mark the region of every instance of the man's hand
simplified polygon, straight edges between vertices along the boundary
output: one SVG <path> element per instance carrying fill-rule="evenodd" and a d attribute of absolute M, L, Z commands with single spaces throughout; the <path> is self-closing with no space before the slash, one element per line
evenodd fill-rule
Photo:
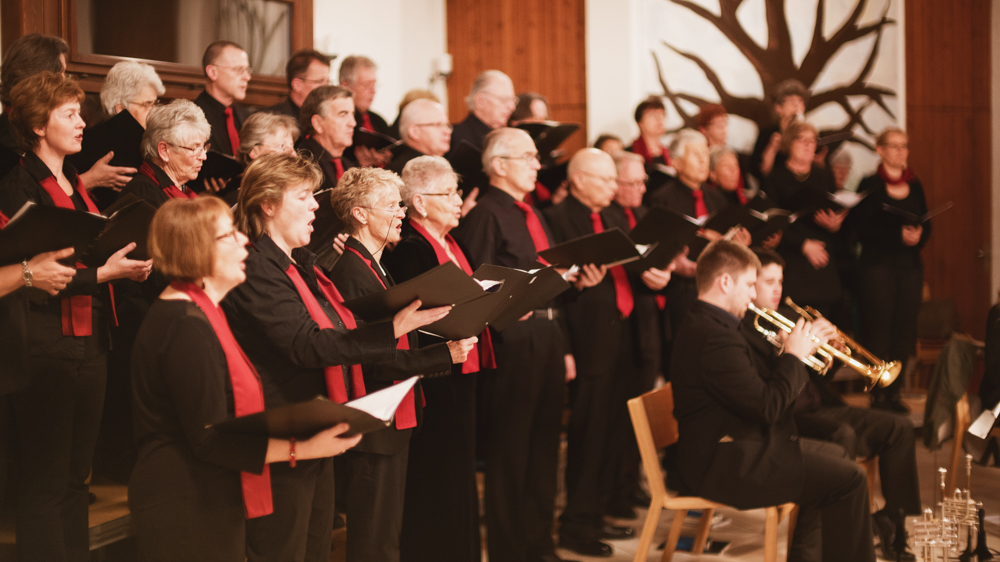
<path fill-rule="evenodd" d="M 575 288 L 579 290 L 586 288 L 595 286 L 601 282 L 607 272 L 607 266 L 602 266 L 598 267 L 592 264 L 586 264 L 580 268 L 579 276 L 574 283 Z"/>
<path fill-rule="evenodd" d="M 461 364 L 465 362 L 478 340 L 477 336 L 465 339 L 454 341 L 448 341 L 447 343 L 453 364 Z"/>
<path fill-rule="evenodd" d="M 463 202 L 461 208 L 461 216 L 464 217 L 475 207 L 477 203 L 477 199 L 479 192 L 479 188 L 475 186 L 470 192 Z"/>
<path fill-rule="evenodd" d="M 814 336 L 811 323 L 807 322 L 803 319 L 799 319 L 791 331 L 786 337 L 784 343 L 783 352 L 796 356 L 800 359 L 804 359 L 813 353 L 818 345 L 812 338 Z"/>
<path fill-rule="evenodd" d="M 826 267 L 829 263 L 829 255 L 825 248 L 825 243 L 819 240 L 811 239 L 806 239 L 802 246 L 802 253 L 816 270 Z"/>
<path fill-rule="evenodd" d="M 109 163 L 114 156 L 114 152 L 110 152 L 100 159 L 86 172 L 80 174 L 80 178 L 87 190 L 93 189 L 97 187 L 109 187 L 119 191 L 123 187 L 133 178 L 128 174 L 133 174 L 137 173 L 137 169 L 129 167 L 123 167 L 111 166 Z"/>
<path fill-rule="evenodd" d="M 666 287 L 671 277 L 671 266 L 669 266 L 664 270 L 651 268 L 643 272 L 641 276 L 641 279 L 645 285 L 654 291 L 659 291 Z"/>
<path fill-rule="evenodd" d="M 668 268 L 677 274 L 686 277 L 694 277 L 696 274 L 696 262 L 689 260 L 687 257 L 689 253 L 689 248 L 685 247 L 683 251 L 674 258 Z"/>
<path fill-rule="evenodd" d="M 377 151 L 368 147 L 362 146 L 355 146 L 354 153 L 361 167 L 381 167 L 387 164 L 391 158 L 391 153 L 387 151 Z"/>
<path fill-rule="evenodd" d="M 902 240 L 905 245 L 912 246 L 919 244 L 922 234 L 922 226 L 918 225 L 914 226 L 910 225 L 904 225 L 902 228 Z"/>
<path fill-rule="evenodd" d="M 732 241 L 736 242 L 745 246 L 750 246 L 752 242 L 752 236 L 746 228 L 740 227 L 735 232 L 731 238 Z"/>
<path fill-rule="evenodd" d="M 779 245 L 782 239 L 783 233 L 782 231 L 778 231 L 768 237 L 762 241 L 762 246 L 767 249 L 772 250 L 776 249 Z"/>

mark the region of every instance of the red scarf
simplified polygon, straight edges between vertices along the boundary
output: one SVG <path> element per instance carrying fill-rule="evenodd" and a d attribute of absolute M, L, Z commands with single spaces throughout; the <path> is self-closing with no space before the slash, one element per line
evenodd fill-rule
<path fill-rule="evenodd" d="M 416 427 L 415 395 L 412 388 L 401 403 L 396 412 L 395 421 L 397 429 L 401 430 Z M 373 266 L 372 261 L 367 259 L 357 250 L 349 246 L 345 246 L 346 250 L 350 251 L 356 255 L 365 263 L 382 286 L 387 290 L 386 284 L 383 281 Z M 397 350 L 410 350 L 408 334 L 405 334 L 397 339 Z M 355 398 L 358 398 L 366 394 L 364 383 L 362 379 L 361 384 L 352 384 L 352 390 Z M 425 405 L 422 391 L 421 389 L 421 395 L 422 405 Z M 394 381 L 396 383 L 403 381 Z"/>
<path fill-rule="evenodd" d="M 641 135 L 633 142 L 631 149 L 633 153 L 643 156 L 646 166 L 655 163 L 656 157 L 652 155 L 646 143 Z M 661 144 L 660 146 L 664 163 L 669 166 L 671 165 L 671 161 L 668 149 Z"/>
<path fill-rule="evenodd" d="M 231 384 L 236 417 L 257 413 L 264 410 L 264 396 L 261 380 L 256 370 L 235 339 L 224 314 L 209 298 L 201 288 L 193 283 L 171 282 L 171 287 L 186 294 L 203 311 L 210 323 L 224 351 Z M 269 467 L 266 463 L 260 475 L 244 472 L 240 473 L 246 517 L 250 519 L 267 515 L 273 512 Z"/>
<path fill-rule="evenodd" d="M 478 372 L 481 368 L 496 369 L 496 365 L 490 333 L 488 329 L 479 334 L 482 347 L 482 354 L 480 354 L 480 344 L 476 344 L 468 355 L 462 369 L 463 374 Z M 422 226 L 411 220 L 410 224 L 414 230 L 429 242 L 435 253 L 439 265 L 447 263 L 451 260 L 444 248 Z M 458 264 L 466 274 L 471 276 L 473 272 L 469 263 L 454 239 L 447 233 L 445 239 Z"/>
<path fill-rule="evenodd" d="M 880 163 L 877 170 L 878 174 L 887 185 L 911 184 L 916 178 L 912 171 L 908 168 L 904 168 L 899 178 L 895 179 L 891 179 L 883 165 Z"/>
<path fill-rule="evenodd" d="M 624 212 L 630 229 L 634 229 L 637 225 L 637 221 L 631 208 L 623 207 Z M 664 310 L 666 305 L 666 297 L 660 294 L 656 294 L 654 299 L 660 311 Z"/>
<path fill-rule="evenodd" d="M 294 264 L 290 264 L 285 272 L 292 281 L 311 317 L 321 329 L 335 329 L 334 324 L 323 310 L 321 305 L 312 293 Z M 329 302 L 340 319 L 348 330 L 355 329 L 356 325 L 353 314 L 342 305 L 343 299 L 339 292 L 329 280 L 314 266 L 318 284 L 325 299 Z M 343 368 L 340 364 L 324 367 L 324 372 L 328 395 L 332 401 L 343 404 L 348 401 L 348 394 L 344 381 Z M 350 365 L 349 370 L 353 386 L 359 380 L 363 386 L 363 373 L 360 365 Z"/>
<path fill-rule="evenodd" d="M 1 211 L 0 213 L 0 229 L 1 229 L 6 226 L 6 225 L 9 221 L 9 220 Z"/>
<path fill-rule="evenodd" d="M 155 172 L 152 167 L 148 162 L 143 162 L 139 170 L 139 172 L 149 178 L 160 187 L 167 196 L 171 198 L 188 199 L 194 199 L 198 196 L 194 192 L 188 189 L 180 188 L 172 184 L 165 187 L 163 187 L 157 179 Z"/>
<path fill-rule="evenodd" d="M 62 310 L 62 335 L 67 336 L 89 336 L 93 334 L 92 296 L 77 295 L 62 298 L 61 304 Z M 75 206 L 72 201 L 70 196 L 65 194 L 54 175 L 50 175 L 38 182 L 54 202 L 54 206 L 74 210 Z M 85 204 L 88 211 L 94 214 L 100 213 L 88 195 L 84 185 L 77 175 L 75 190 Z M 87 268 L 81 263 L 76 263 L 77 269 Z"/>

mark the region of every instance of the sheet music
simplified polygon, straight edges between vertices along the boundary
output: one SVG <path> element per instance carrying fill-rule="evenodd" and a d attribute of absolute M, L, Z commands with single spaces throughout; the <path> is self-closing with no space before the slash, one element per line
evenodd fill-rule
<path fill-rule="evenodd" d="M 365 412 L 385 422 L 390 421 L 404 398 L 420 377 L 414 376 L 402 382 L 352 401 L 348 402 L 346 405 Z"/>
<path fill-rule="evenodd" d="M 475 282 L 480 285 L 485 292 L 493 293 L 499 291 L 503 284 L 503 280 L 484 280 L 474 279 Z"/>

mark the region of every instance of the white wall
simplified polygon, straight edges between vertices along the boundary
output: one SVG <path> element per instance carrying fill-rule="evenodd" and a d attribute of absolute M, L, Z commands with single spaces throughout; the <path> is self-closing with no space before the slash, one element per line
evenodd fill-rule
<path fill-rule="evenodd" d="M 632 115 L 634 107 L 651 92 L 642 91 L 642 71 L 652 71 L 651 62 L 649 70 L 640 67 L 650 59 L 648 53 L 641 53 L 642 45 L 640 2 L 636 0 L 586 0 L 586 29 L 587 131 L 590 136 L 587 140 L 589 144 L 603 132 L 618 135 L 628 145 L 639 133 Z"/>
<path fill-rule="evenodd" d="M 395 119 L 399 101 L 408 90 L 416 88 L 428 89 L 435 67 L 435 59 L 447 51 L 446 39 L 445 0 L 314 0 L 314 44 L 316 49 L 325 53 L 337 55 L 332 71 L 335 83 L 340 61 L 349 54 L 366 55 L 378 64 L 378 87 L 372 108 L 390 123 Z M 446 105 L 446 88 L 439 82 L 433 89 Z"/>

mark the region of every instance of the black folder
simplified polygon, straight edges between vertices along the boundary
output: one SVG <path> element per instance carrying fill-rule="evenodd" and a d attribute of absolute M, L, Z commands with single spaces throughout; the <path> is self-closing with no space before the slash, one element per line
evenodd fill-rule
<path fill-rule="evenodd" d="M 317 256 L 316 264 L 327 270 L 331 270 L 341 255 L 333 249 L 333 244 L 337 236 L 344 231 L 345 225 L 333 210 L 331 198 L 334 187 L 316 192 L 314 196 L 319 206 L 315 212 L 315 217 L 312 225 L 314 230 L 311 235 L 310 242 L 305 247 Z"/>
<path fill-rule="evenodd" d="M 320 396 L 308 401 L 266 410 L 258 413 L 239 417 L 214 425 L 219 430 L 231 433 L 258 435 L 267 435 L 274 438 L 306 438 L 341 423 L 348 423 L 351 427 L 345 436 L 369 433 L 387 427 L 391 422 L 394 412 L 406 395 L 408 388 L 414 384 L 416 377 L 342 405 Z"/>
<path fill-rule="evenodd" d="M 547 188 L 551 191 L 555 191 L 561 184 L 567 180 L 568 176 L 568 161 L 558 164 L 544 165 L 537 173 L 537 181 Z"/>
<path fill-rule="evenodd" d="M 84 132 L 81 151 L 68 157 L 70 161 L 80 173 L 86 172 L 100 159 L 106 156 L 110 152 L 115 152 L 109 163 L 112 166 L 139 168 L 143 162 L 141 151 L 141 141 L 145 131 L 128 110 L 123 110 L 106 121 Z"/>
<path fill-rule="evenodd" d="M 39 254 L 74 247 L 78 256 L 87 252 L 108 223 L 108 219 L 99 215 L 51 206 L 39 205 L 29 201 L 13 216 L 7 226 L 0 231 L 0 266 L 14 264 L 30 259 Z M 76 260 L 70 259 L 70 263 Z"/>
<path fill-rule="evenodd" d="M 630 233 L 630 238 L 638 244 L 655 245 L 650 253 L 642 259 L 630 264 L 626 269 L 637 273 L 651 268 L 664 269 L 684 247 L 692 243 L 701 227 L 697 220 L 663 206 L 657 205 L 652 207 Z"/>
<path fill-rule="evenodd" d="M 381 133 L 369 131 L 361 128 L 355 128 L 353 136 L 353 146 L 363 146 L 378 151 L 392 147 L 402 142 L 390 136 Z"/>
<path fill-rule="evenodd" d="M 541 307 L 571 286 L 554 268 L 549 267 L 529 272 L 521 270 L 487 264 L 482 266 L 472 276 L 481 281 L 502 281 L 500 289 L 483 297 L 455 306 L 448 316 L 421 329 L 421 331 L 449 340 L 458 340 L 478 335 L 489 326 L 501 330 L 531 311 Z"/>
<path fill-rule="evenodd" d="M 763 222 L 759 215 L 765 212 L 773 206 L 762 190 L 744 205 L 730 205 L 710 217 L 705 223 L 705 228 L 724 234 L 734 227 L 739 226 L 751 230 L 759 226 Z"/>
<path fill-rule="evenodd" d="M 447 154 L 447 158 L 453 169 L 456 173 L 465 178 L 473 177 L 476 174 L 483 174 L 482 155 L 482 150 L 478 148 L 468 141 L 463 139 L 455 149 Z"/>
<path fill-rule="evenodd" d="M 562 123 L 551 121 L 546 121 L 542 122 L 535 122 L 521 123 L 516 127 L 528 132 L 535 144 L 539 155 L 544 159 L 551 157 L 552 153 L 570 136 L 580 128 L 580 125 L 572 123 Z"/>
<path fill-rule="evenodd" d="M 902 219 L 903 224 L 914 226 L 922 225 L 935 216 L 944 212 L 950 209 L 955 205 L 950 201 L 937 208 L 922 215 L 917 215 L 894 206 L 887 203 L 883 203 L 883 210 L 884 210 Z"/>
<path fill-rule="evenodd" d="M 347 301 L 343 304 L 357 316 L 367 322 L 376 322 L 390 319 L 399 311 L 418 299 L 422 301 L 422 309 L 462 304 L 487 295 L 487 291 L 474 279 L 450 261 L 434 268 L 414 278 L 381 291 Z"/>
<path fill-rule="evenodd" d="M 806 186 L 790 197 L 783 207 L 794 213 L 804 214 L 821 210 L 830 210 L 837 212 L 854 207 L 867 196 L 867 192 L 858 193 L 842 190 L 832 193 L 815 188 Z"/>
<path fill-rule="evenodd" d="M 244 166 L 234 158 L 215 151 L 209 151 L 196 180 L 187 184 L 187 186 L 197 192 L 204 192 L 204 181 L 209 178 L 221 179 L 226 181 L 240 174 L 244 171 Z"/>
<path fill-rule="evenodd" d="M 113 254 L 132 242 L 136 242 L 136 248 L 127 255 L 130 260 L 150 260 L 147 245 L 149 227 L 157 209 L 134 194 L 126 194 L 104 212 L 109 220 L 104 232 L 98 237 L 90 251 L 86 253 L 82 261 L 91 268 L 103 265 Z"/>
<path fill-rule="evenodd" d="M 612 266 L 635 261 L 649 254 L 652 248 L 639 249 L 627 235 L 617 228 L 611 228 L 603 232 L 586 235 L 560 244 L 539 252 L 539 256 L 543 258 L 550 264 L 557 267 L 569 267 L 573 265 L 581 266 L 588 264 Z"/>
<path fill-rule="evenodd" d="M 784 209 L 774 208 L 761 213 L 754 211 L 752 213 L 760 222 L 756 225 L 752 227 L 748 227 L 752 237 L 752 245 L 756 246 L 761 244 L 769 237 L 776 233 L 784 231 L 788 226 L 796 221 L 803 213 L 792 213 Z"/>

